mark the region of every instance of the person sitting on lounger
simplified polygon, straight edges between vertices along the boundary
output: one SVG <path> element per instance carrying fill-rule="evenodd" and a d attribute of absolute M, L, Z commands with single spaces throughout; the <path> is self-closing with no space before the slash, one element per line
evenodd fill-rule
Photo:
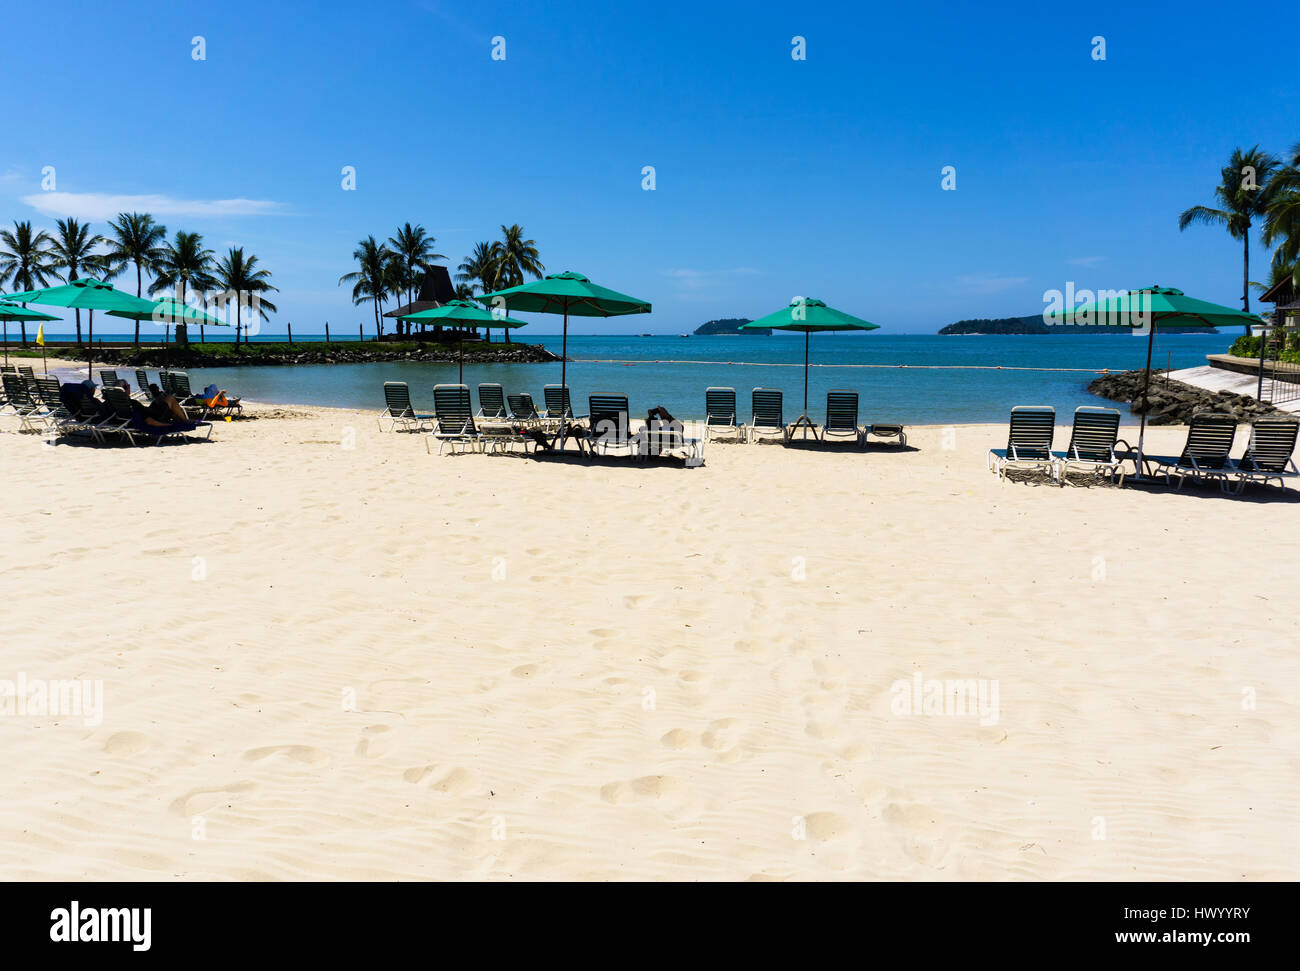
<path fill-rule="evenodd" d="M 70 414 L 85 416 L 93 412 L 100 420 L 110 414 L 112 409 L 97 397 L 97 387 L 92 380 L 84 380 L 80 382 L 69 382 L 61 385 L 59 391 L 59 399 Z"/>
<path fill-rule="evenodd" d="M 205 388 L 201 397 L 208 408 L 233 407 L 240 404 L 241 398 L 228 398 L 224 389 L 220 389 L 214 384 L 210 384 Z"/>

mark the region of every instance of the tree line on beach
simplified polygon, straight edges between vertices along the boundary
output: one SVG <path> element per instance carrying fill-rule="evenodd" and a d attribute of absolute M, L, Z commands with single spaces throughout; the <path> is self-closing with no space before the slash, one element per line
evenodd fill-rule
<path fill-rule="evenodd" d="M 203 234 L 178 230 L 168 239 L 167 228 L 148 213 L 124 212 L 108 222 L 108 235 L 96 233 L 91 223 L 72 218 L 58 219 L 54 231 L 36 229 L 30 221 L 15 221 L 13 228 L 0 230 L 0 289 L 21 292 L 86 278 L 109 281 L 134 270 L 136 296 L 171 292 L 180 304 L 190 297 L 200 296 L 205 309 L 223 310 L 232 299 L 235 303 L 235 342 L 248 341 L 248 324 L 242 314 L 247 306 L 263 320 L 278 309 L 265 295 L 278 289 L 271 284 L 271 272 L 259 266 L 258 256 L 232 245 L 220 258 L 204 245 Z M 76 343 L 82 344 L 81 310 L 75 311 Z M 140 321 L 135 322 L 134 343 L 140 343 Z M 177 337 L 184 337 L 180 325 Z"/>
<path fill-rule="evenodd" d="M 412 303 L 428 270 L 448 257 L 435 251 L 437 241 L 420 226 L 407 222 L 383 243 L 371 234 L 359 242 L 351 255 L 358 268 L 340 277 L 339 285 L 351 284 L 353 305 L 371 304 L 377 333 L 382 331 L 381 317 L 385 303 L 390 299 Z M 545 271 L 535 241 L 527 238 L 521 225 L 501 226 L 501 239 L 480 241 L 456 268 L 454 287 L 457 298 L 471 300 L 486 293 L 524 283 L 528 277 L 540 278 Z M 410 322 L 397 321 L 398 333 L 410 333 Z"/>

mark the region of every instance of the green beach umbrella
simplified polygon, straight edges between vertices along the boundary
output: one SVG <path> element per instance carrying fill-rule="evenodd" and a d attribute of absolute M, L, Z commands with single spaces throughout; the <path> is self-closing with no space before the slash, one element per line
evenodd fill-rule
<path fill-rule="evenodd" d="M 439 307 L 400 317 L 397 319 L 422 323 L 434 323 L 440 326 L 450 326 L 459 328 L 496 327 L 511 329 L 527 326 L 527 322 L 516 320 L 503 316 L 499 317 L 477 305 L 464 300 L 456 299 L 448 302 Z M 458 342 L 460 383 L 463 383 L 463 341 Z"/>
<path fill-rule="evenodd" d="M 6 299 L 14 302 L 44 304 L 74 309 L 99 310 L 107 312 L 118 311 L 137 311 L 148 310 L 151 314 L 155 303 L 116 289 L 111 285 L 91 278 L 82 278 L 63 285 L 38 289 L 12 295 Z M 93 316 L 88 343 L 88 376 L 90 372 L 93 350 Z"/>
<path fill-rule="evenodd" d="M 795 425 L 812 422 L 807 418 L 808 367 L 809 363 L 809 337 L 812 332 L 829 331 L 869 330 L 879 329 L 879 325 L 858 318 L 830 307 L 818 299 L 796 297 L 788 307 L 741 326 L 741 329 L 777 329 L 805 333 L 805 372 L 803 413 Z"/>
<path fill-rule="evenodd" d="M 150 321 L 156 324 L 167 325 L 178 323 L 211 326 L 231 326 L 228 322 L 213 316 L 191 305 L 183 303 L 175 298 L 167 297 L 156 301 L 144 301 L 150 307 L 130 310 L 111 310 L 106 312 L 110 315 L 133 320 Z"/>
<path fill-rule="evenodd" d="M 497 308 L 523 312 L 563 314 L 562 357 L 562 374 L 561 387 L 567 389 L 567 324 L 569 316 L 602 317 L 652 312 L 650 303 L 592 283 L 583 274 L 567 271 L 524 284 L 481 295 L 478 299 Z M 563 448 L 566 421 L 562 415 L 558 440 Z"/>
<path fill-rule="evenodd" d="M 1146 327 L 1148 332 L 1146 363 L 1140 409 L 1141 421 L 1135 469 L 1139 479 L 1143 474 L 1144 439 L 1155 332 L 1161 325 L 1225 327 L 1258 325 L 1264 322 L 1256 315 L 1188 296 L 1182 290 L 1154 286 L 1127 291 L 1056 314 L 1045 315 L 1045 322 L 1061 324 L 1100 324 L 1131 328 Z"/>
<path fill-rule="evenodd" d="M 48 321 L 61 319 L 55 316 L 11 303 L 6 300 L 0 302 L 0 321 Z"/>
<path fill-rule="evenodd" d="M 144 309 L 107 311 L 111 315 L 132 320 L 148 321 L 169 328 L 174 324 L 229 327 L 229 323 L 202 311 L 173 297 L 165 297 L 158 300 L 149 300 L 143 301 L 151 305 L 151 309 Z M 168 341 L 164 341 L 164 362 L 168 357 Z"/>
<path fill-rule="evenodd" d="M 7 323 L 11 321 L 18 321 L 24 324 L 28 321 L 53 321 L 61 318 L 38 311 L 25 308 L 9 302 L 0 301 L 0 320 L 4 326 L 3 336 L 5 352 L 4 360 L 7 364 Z M 24 331 L 24 344 L 25 342 L 25 329 Z"/>

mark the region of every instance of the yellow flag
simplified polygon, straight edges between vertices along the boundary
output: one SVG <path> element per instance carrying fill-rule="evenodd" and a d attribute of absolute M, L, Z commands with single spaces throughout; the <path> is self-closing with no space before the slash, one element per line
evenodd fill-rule
<path fill-rule="evenodd" d="M 38 333 L 36 337 L 36 344 L 43 347 L 45 343 L 43 335 L 43 322 L 38 325 Z"/>

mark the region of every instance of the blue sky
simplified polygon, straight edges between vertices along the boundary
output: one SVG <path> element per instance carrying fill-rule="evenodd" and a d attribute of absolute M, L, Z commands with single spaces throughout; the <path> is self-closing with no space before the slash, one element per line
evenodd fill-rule
<path fill-rule="evenodd" d="M 336 283 L 360 237 L 387 237 L 405 220 L 425 225 L 454 268 L 478 240 L 497 237 L 502 223 L 522 223 L 550 271 L 571 270 L 654 303 L 653 317 L 574 321 L 573 332 L 684 332 L 713 317 L 766 315 L 799 295 L 814 296 L 896 332 L 930 332 L 958 318 L 1039 313 L 1047 288 L 1173 285 L 1210 300 L 1239 306 L 1241 247 L 1216 228 L 1176 229 L 1180 210 L 1210 201 L 1218 171 L 1234 147 L 1258 144 L 1279 153 L 1300 140 L 1300 74 L 1269 52 L 1268 25 L 1291 21 L 1291 5 L 1257 3 L 1229 30 L 1222 5 L 1046 4 L 822 4 L 382 2 L 362 4 L 63 3 L 14 5 L 5 20 L 6 132 L 0 169 L 0 223 L 29 219 L 50 229 L 58 215 L 93 219 L 98 232 L 120 208 L 151 211 L 170 228 L 201 232 L 215 251 L 239 244 L 258 256 L 281 290 L 268 331 L 349 330 L 372 315 Z M 55 166 L 56 192 L 41 191 L 42 167 Z M 531 330 L 557 332 L 558 320 L 534 315 Z M 957 191 L 941 190 L 942 168 L 955 166 Z M 791 59 L 793 36 L 806 37 L 806 61 Z M 345 165 L 356 166 L 356 191 L 340 188 Z M 656 167 L 656 190 L 641 189 L 644 165 Z M 1268 254 L 1256 244 L 1251 259 L 1263 279 Z M 1093 61 L 1091 39 L 1105 37 L 1106 61 Z M 492 60 L 493 37 L 505 37 L 505 60 Z M 193 37 L 205 38 L 206 60 L 193 60 Z M 1260 44 L 1233 47 L 1258 29 Z"/>

